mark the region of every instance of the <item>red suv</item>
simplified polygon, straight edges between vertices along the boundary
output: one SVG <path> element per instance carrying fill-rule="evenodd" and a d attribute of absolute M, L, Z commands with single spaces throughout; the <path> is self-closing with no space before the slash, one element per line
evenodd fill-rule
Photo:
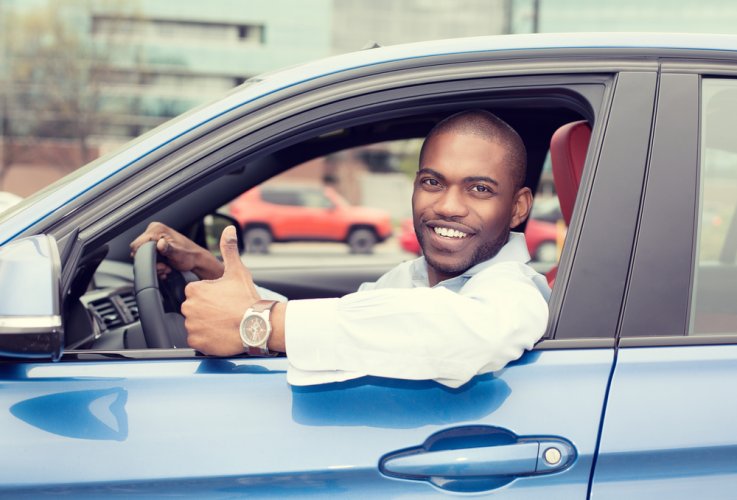
<path fill-rule="evenodd" d="M 371 253 L 375 243 L 386 240 L 393 233 L 389 212 L 375 208 L 351 205 L 331 187 L 274 185 L 256 187 L 239 196 L 230 206 L 231 215 L 241 224 L 244 236 L 246 251 L 252 253 L 267 253 L 271 242 L 300 241 L 334 241 L 348 243 L 352 253 Z"/>

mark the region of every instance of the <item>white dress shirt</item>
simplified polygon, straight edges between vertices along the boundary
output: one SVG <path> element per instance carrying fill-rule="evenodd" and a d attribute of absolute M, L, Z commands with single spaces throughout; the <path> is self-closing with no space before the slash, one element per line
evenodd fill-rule
<path fill-rule="evenodd" d="M 501 369 L 509 362 L 518 358 L 544 334 L 547 325 L 549 289 L 545 278 L 526 264 L 530 259 L 523 234 L 511 232 L 509 242 L 491 259 L 473 267 L 461 275 L 429 287 L 426 263 L 423 257 L 400 264 L 373 283 L 364 283 L 357 292 L 338 298 L 289 301 L 286 311 L 285 336 L 289 365 L 287 379 L 291 385 L 308 385 L 342 381 L 368 375 L 412 380 L 431 379 L 451 387 L 461 386 L 476 375 Z"/>

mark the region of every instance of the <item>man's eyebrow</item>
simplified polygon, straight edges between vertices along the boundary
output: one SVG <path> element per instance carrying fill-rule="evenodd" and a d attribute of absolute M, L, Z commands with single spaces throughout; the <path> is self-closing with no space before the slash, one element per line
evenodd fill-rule
<path fill-rule="evenodd" d="M 432 175 L 436 177 L 441 180 L 445 180 L 445 176 L 438 172 L 430 168 L 424 167 L 418 169 L 417 174 L 418 175 L 423 174 L 427 174 Z"/>
<path fill-rule="evenodd" d="M 470 176 L 463 179 L 463 181 L 465 184 L 477 182 L 486 182 L 494 185 L 498 187 L 499 186 L 499 182 L 492 178 L 487 176 Z M 417 170 L 417 175 L 423 174 L 427 174 L 432 175 L 443 181 L 445 180 L 445 176 L 439 172 L 427 167 L 424 167 Z"/>
<path fill-rule="evenodd" d="M 492 178 L 487 176 L 470 176 L 472 177 L 467 177 L 463 179 L 464 183 L 482 182 L 486 182 L 492 184 L 496 186 L 499 186 L 499 182 Z"/>

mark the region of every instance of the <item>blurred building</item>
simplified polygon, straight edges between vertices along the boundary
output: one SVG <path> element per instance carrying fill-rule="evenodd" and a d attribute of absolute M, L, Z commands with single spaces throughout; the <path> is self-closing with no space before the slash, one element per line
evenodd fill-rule
<path fill-rule="evenodd" d="M 332 50 L 336 53 L 343 53 L 357 50 L 371 42 L 375 42 L 383 46 L 396 44 L 439 39 L 501 34 L 509 31 L 511 0 L 334 0 L 332 7 Z"/>
<path fill-rule="evenodd" d="M 430 39 L 501 33 L 508 19 L 505 0 L 211 0 L 204 2 L 169 0 L 0 0 L 0 136 L 0 187 L 25 195 L 48 183 L 93 158 L 202 103 L 212 100 L 256 74 L 340 53 L 358 50 L 372 40 L 384 45 Z"/>
<path fill-rule="evenodd" d="M 538 32 L 548 33 L 561 32 L 668 32 L 711 33 L 733 34 L 737 33 L 737 2 L 731 0 L 598 0 L 512 0 L 511 33 L 531 33 L 537 17 Z"/>

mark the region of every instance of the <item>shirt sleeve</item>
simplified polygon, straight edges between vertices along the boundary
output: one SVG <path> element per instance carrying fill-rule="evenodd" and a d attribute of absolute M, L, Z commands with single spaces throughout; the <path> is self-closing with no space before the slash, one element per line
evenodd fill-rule
<path fill-rule="evenodd" d="M 288 382 L 294 385 L 308 385 L 346 380 L 367 375 L 414 380 L 431 379 L 451 387 L 458 387 L 478 374 L 499 370 L 509 362 L 520 357 L 525 349 L 530 349 L 543 334 L 547 325 L 548 311 L 547 303 L 530 276 L 521 271 L 522 263 L 498 264 L 471 278 L 458 293 L 442 287 L 402 289 L 378 289 L 361 291 L 338 299 L 321 299 L 290 301 L 287 306 L 285 327 L 287 354 L 289 361 Z"/>

